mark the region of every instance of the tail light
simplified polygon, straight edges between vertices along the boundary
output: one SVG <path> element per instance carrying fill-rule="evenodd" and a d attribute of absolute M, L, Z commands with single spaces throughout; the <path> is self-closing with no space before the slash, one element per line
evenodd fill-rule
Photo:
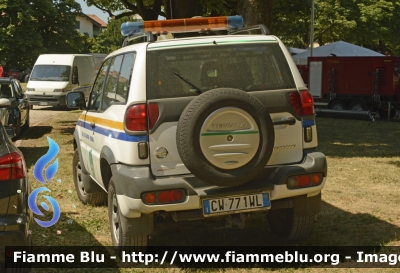
<path fill-rule="evenodd" d="M 295 111 L 299 116 L 312 115 L 315 113 L 314 108 L 314 102 L 313 98 L 311 94 L 308 90 L 301 90 L 298 92 L 292 92 L 290 95 L 290 103 L 293 108 Z"/>
<path fill-rule="evenodd" d="M 145 104 L 140 104 L 132 105 L 130 108 L 129 107 L 125 116 L 125 126 L 127 130 L 132 131 L 146 131 L 153 128 L 158 118 L 159 114 L 159 109 L 157 103 L 150 103 L 149 105 Z M 148 127 L 149 124 L 149 128 Z"/>
<path fill-rule="evenodd" d="M 183 189 L 174 189 L 172 190 L 168 190 L 152 192 L 147 192 L 142 194 L 142 199 L 146 205 L 156 205 L 172 203 L 179 203 L 183 202 L 186 198 L 186 195 Z"/>
<path fill-rule="evenodd" d="M 0 181 L 24 178 L 26 177 L 26 171 L 24 162 L 23 158 L 19 153 L 15 152 L 8 154 L 1 157 L 0 158 Z"/>
<path fill-rule="evenodd" d="M 309 174 L 296 176 L 292 176 L 287 179 L 287 185 L 289 189 L 293 189 L 317 186 L 321 184 L 323 180 L 323 175 L 320 173 L 315 173 L 313 174 Z"/>

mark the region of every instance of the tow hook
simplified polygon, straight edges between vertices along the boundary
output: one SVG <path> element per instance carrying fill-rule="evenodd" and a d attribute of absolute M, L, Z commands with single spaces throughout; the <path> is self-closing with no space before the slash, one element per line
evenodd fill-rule
<path fill-rule="evenodd" d="M 224 217 L 224 225 L 217 227 L 214 228 L 217 229 L 232 228 L 233 226 L 237 226 L 240 229 L 244 229 L 246 221 L 246 220 L 250 218 L 250 214 L 242 213 L 240 214 L 234 214 L 228 215 Z"/>

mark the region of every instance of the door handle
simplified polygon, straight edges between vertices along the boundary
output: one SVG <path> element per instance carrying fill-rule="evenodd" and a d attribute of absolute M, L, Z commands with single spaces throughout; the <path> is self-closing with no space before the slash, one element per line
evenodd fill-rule
<path fill-rule="evenodd" d="M 296 123 L 296 119 L 293 117 L 288 117 L 290 118 L 286 118 L 281 120 L 273 121 L 273 125 L 275 126 L 276 125 L 294 125 Z"/>
<path fill-rule="evenodd" d="M 95 127 L 95 123 L 91 122 L 93 123 L 90 123 L 91 128 L 94 128 Z"/>

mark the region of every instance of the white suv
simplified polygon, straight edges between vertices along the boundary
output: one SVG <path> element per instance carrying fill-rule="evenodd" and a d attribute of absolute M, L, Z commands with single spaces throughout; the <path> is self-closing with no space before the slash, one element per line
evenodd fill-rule
<path fill-rule="evenodd" d="M 308 234 L 321 205 L 321 191 L 326 181 L 327 171 L 326 156 L 317 150 L 317 135 L 313 100 L 285 46 L 277 37 L 270 35 L 263 26 L 241 28 L 242 20 L 240 16 L 229 17 L 182 19 L 182 28 L 177 19 L 172 23 L 165 21 L 126 23 L 120 27 L 123 33 L 129 35 L 127 44 L 139 38 L 145 40 L 124 47 L 110 54 L 103 62 L 90 95 L 90 99 L 86 104 L 83 94 L 78 92 L 67 94 L 67 105 L 84 108 L 74 132 L 75 155 L 73 159 L 74 181 L 79 198 L 84 203 L 99 205 L 108 201 L 110 229 L 113 243 L 116 248 L 127 247 L 133 249 L 147 245 L 148 237 L 152 232 L 154 219 L 170 215 L 175 221 L 200 220 L 209 217 L 227 217 L 242 228 L 248 213 L 259 211 L 267 215 L 271 229 L 285 239 L 300 239 Z M 157 41 L 153 38 L 165 32 L 174 33 L 175 39 Z M 215 30 L 228 29 L 230 33 L 223 35 L 213 35 Z M 242 35 L 260 29 L 262 35 Z M 177 38 L 179 32 L 185 32 L 186 38 Z M 187 32 L 202 35 L 189 38 Z"/>

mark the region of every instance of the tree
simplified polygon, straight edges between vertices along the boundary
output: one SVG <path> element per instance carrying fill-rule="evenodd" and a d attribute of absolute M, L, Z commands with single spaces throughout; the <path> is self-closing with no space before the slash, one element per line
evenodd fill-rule
<path fill-rule="evenodd" d="M 0 51 L 1 61 L 7 66 L 21 69 L 27 66 L 32 66 L 39 55 L 46 53 L 87 53 L 91 47 L 89 37 L 81 34 L 75 29 L 76 21 L 76 16 L 81 13 L 80 6 L 73 0 L 37 0 L 33 1 L 27 0 L 12 0 L 7 1 L 2 1 L 0 5 Z"/>
<path fill-rule="evenodd" d="M 94 37 L 93 45 L 91 49 L 91 53 L 109 53 L 121 47 L 124 38 L 121 34 L 120 27 L 123 22 L 132 21 L 129 17 L 126 17 L 114 20 L 110 20 L 108 24 L 107 29 L 95 38 Z"/>
<path fill-rule="evenodd" d="M 0 62 L 4 63 L 5 66 L 22 68 L 33 64 L 39 54 L 45 50 L 42 41 L 41 35 L 37 32 L 35 27 L 37 23 L 34 11 L 31 7 L 29 0 L 12 0 L 14 1 L 1 2 L 0 7 Z"/>

